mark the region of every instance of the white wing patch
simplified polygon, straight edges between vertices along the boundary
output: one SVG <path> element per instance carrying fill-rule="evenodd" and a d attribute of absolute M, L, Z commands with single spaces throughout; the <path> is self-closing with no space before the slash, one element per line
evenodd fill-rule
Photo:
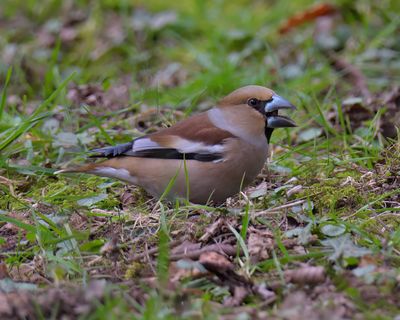
<path fill-rule="evenodd" d="M 224 150 L 224 144 L 208 145 L 201 142 L 196 142 L 177 137 L 176 142 L 175 144 L 174 142 L 174 147 L 182 153 L 222 153 Z"/>
<path fill-rule="evenodd" d="M 157 149 L 164 148 L 161 146 L 157 143 L 153 141 L 149 138 L 145 137 L 141 138 L 139 138 L 133 141 L 132 150 L 132 152 L 134 152 L 151 149 Z"/>
<path fill-rule="evenodd" d="M 161 145 L 154 141 L 149 138 L 140 138 L 134 141 L 132 148 L 133 153 L 145 150 L 160 149 L 166 149 L 170 148 L 177 149 L 181 153 L 197 153 L 204 154 L 208 153 L 212 154 L 223 153 L 226 147 L 222 144 L 212 145 L 208 145 L 201 142 L 197 142 L 181 138 L 177 136 L 174 136 L 173 143 L 167 146 Z"/>

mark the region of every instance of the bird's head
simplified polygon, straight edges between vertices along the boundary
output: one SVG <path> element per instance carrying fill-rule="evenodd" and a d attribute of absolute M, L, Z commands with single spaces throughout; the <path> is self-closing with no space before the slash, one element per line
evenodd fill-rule
<path fill-rule="evenodd" d="M 296 107 L 288 101 L 280 96 L 270 89 L 262 86 L 250 85 L 237 89 L 222 99 L 218 104 L 220 107 L 239 106 L 243 108 L 249 108 L 249 110 L 255 110 L 263 116 L 265 121 L 265 134 L 268 140 L 269 140 L 273 130 L 276 128 L 295 127 L 296 123 L 291 119 L 278 113 L 282 109 L 291 109 L 295 111 Z"/>

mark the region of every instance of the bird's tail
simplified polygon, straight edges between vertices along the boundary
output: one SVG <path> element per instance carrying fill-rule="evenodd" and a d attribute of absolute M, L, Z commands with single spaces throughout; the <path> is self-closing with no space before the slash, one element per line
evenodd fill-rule
<path fill-rule="evenodd" d="M 55 174 L 74 173 L 93 173 L 95 170 L 99 165 L 99 163 L 91 163 L 93 164 L 83 165 L 85 166 L 67 168 L 56 171 L 53 173 Z"/>
<path fill-rule="evenodd" d="M 137 184 L 138 180 L 134 172 L 135 172 L 134 168 L 136 167 L 135 163 L 134 158 L 122 157 L 124 158 L 114 158 L 101 162 L 93 163 L 79 167 L 74 167 L 58 170 L 53 174 L 74 173 L 84 173 L 93 174 L 98 176 L 114 178 L 122 180 L 132 184 Z"/>

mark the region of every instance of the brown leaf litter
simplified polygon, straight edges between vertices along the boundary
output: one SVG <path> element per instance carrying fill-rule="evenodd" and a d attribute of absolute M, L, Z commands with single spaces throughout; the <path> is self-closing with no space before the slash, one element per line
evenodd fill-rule
<path fill-rule="evenodd" d="M 62 21 L 53 21 L 53 23 L 48 23 L 43 25 L 37 32 L 37 40 L 41 47 L 46 47 L 51 48 L 55 46 L 58 38 L 63 46 L 71 46 L 74 42 L 78 40 L 79 34 L 79 29 L 80 25 L 84 23 L 87 18 L 87 14 L 83 11 L 70 8 L 65 11 L 66 15 L 62 17 Z"/>
<path fill-rule="evenodd" d="M 265 288 L 265 285 L 256 285 L 248 278 L 235 272 L 234 265 L 225 257 L 215 252 L 205 252 L 199 258 L 199 263 L 212 274 L 216 276 L 216 279 L 210 279 L 215 283 L 222 286 L 228 286 L 231 296 L 224 301 L 224 305 L 232 307 L 235 306 L 239 306 L 247 296 L 254 294 L 258 295 L 262 298 L 264 303 L 271 303 L 275 301 L 276 297 L 275 293 Z"/>
<path fill-rule="evenodd" d="M 77 319 L 75 318 L 86 316 L 95 311 L 98 305 L 97 302 L 104 301 L 107 294 L 105 281 L 93 281 L 84 289 L 71 286 L 59 288 L 54 287 L 43 290 L 37 290 L 33 292 L 27 291 L 0 292 L 0 315 L 1 319 L 34 319 L 40 316 L 46 318 L 57 313 L 57 318 L 68 319 Z M 40 306 L 40 315 L 38 312 L 37 306 Z"/>
<path fill-rule="evenodd" d="M 322 286 L 316 289 L 310 294 L 304 291 L 295 291 L 287 295 L 284 299 L 281 306 L 274 313 L 273 319 L 296 320 L 311 320 L 330 319 L 334 320 L 351 319 L 354 315 L 354 306 L 348 298 L 342 293 L 335 292 L 334 286 Z"/>
<path fill-rule="evenodd" d="M 129 93 L 130 81 L 130 77 L 126 77 L 114 84 L 106 90 L 99 84 L 71 85 L 67 94 L 67 98 L 76 106 L 86 105 L 92 107 L 102 107 L 100 108 L 91 108 L 90 112 L 97 115 L 99 114 L 103 114 L 108 111 L 116 111 L 128 106 L 130 97 Z"/>
<path fill-rule="evenodd" d="M 304 265 L 297 269 L 287 270 L 284 273 L 285 281 L 298 284 L 317 284 L 325 282 L 326 276 L 324 267 L 320 266 L 312 266 Z"/>
<path fill-rule="evenodd" d="M 161 87 L 162 88 L 170 88 L 178 86 L 185 82 L 188 76 L 188 74 L 181 64 L 177 63 L 170 63 L 165 68 L 160 70 L 155 74 L 150 83 L 150 87 L 155 88 Z"/>
<path fill-rule="evenodd" d="M 339 51 L 344 48 L 344 43 L 341 47 L 330 45 L 325 48 L 319 45 L 321 37 L 325 42 L 327 38 L 339 41 L 334 34 L 335 30 L 338 26 L 337 20 L 343 20 L 344 12 L 345 8 L 336 7 L 326 3 L 323 3 L 310 7 L 288 18 L 282 25 L 279 30 L 281 34 L 285 34 L 306 22 L 315 21 L 315 26 L 314 39 L 317 45 L 330 63 L 340 76 L 351 85 L 351 91 L 347 98 L 343 99 L 342 106 L 344 116 L 349 119 L 349 124 L 352 131 L 364 125 L 366 121 L 370 121 L 384 108 L 383 114 L 379 120 L 376 127 L 376 134 L 379 132 L 384 138 L 397 138 L 397 131 L 400 126 L 400 86 L 395 86 L 379 93 L 372 93 L 369 88 L 367 78 L 359 67 L 350 61 L 344 58 Z M 342 128 L 337 110 L 332 110 L 328 115 L 328 119 L 334 124 L 337 130 L 347 128 Z"/>

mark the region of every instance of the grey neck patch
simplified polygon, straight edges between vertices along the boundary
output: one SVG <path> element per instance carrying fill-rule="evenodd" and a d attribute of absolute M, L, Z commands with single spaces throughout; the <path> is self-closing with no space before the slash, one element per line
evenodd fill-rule
<path fill-rule="evenodd" d="M 258 147 L 263 147 L 267 148 L 268 144 L 267 140 L 264 135 L 257 137 L 254 136 L 234 124 L 226 118 L 221 110 L 217 108 L 214 108 L 207 111 L 207 114 L 211 122 L 217 127 L 221 129 L 225 130 L 229 132 L 235 136 L 249 143 Z"/>

